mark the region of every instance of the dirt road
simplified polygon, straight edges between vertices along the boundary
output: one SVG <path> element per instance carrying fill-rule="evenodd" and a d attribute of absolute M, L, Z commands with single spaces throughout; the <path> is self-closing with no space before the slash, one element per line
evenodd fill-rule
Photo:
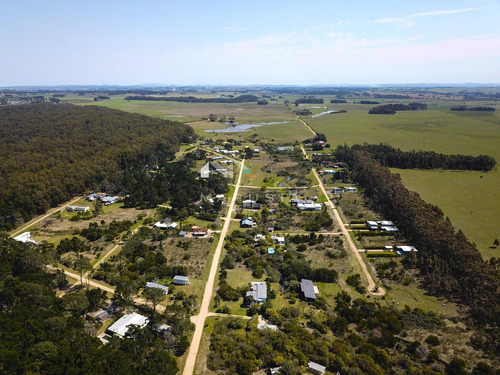
<path fill-rule="evenodd" d="M 46 214 L 38 218 L 36 218 L 30 221 L 19 228 L 10 233 L 10 236 L 13 237 L 17 236 L 17 235 L 22 233 L 27 230 L 26 229 L 35 224 L 36 224 L 56 212 L 64 210 L 66 207 L 74 203 L 83 197 L 79 196 L 70 201 L 59 206 L 49 210 Z"/>
<path fill-rule="evenodd" d="M 207 316 L 209 316 L 209 309 L 212 295 L 214 288 L 215 277 L 217 271 L 225 237 L 228 231 L 231 221 L 231 216 L 233 211 L 240 186 L 244 165 L 244 160 L 243 158 L 235 188 L 228 210 L 216 249 L 214 255 L 204 293 L 198 316 L 193 318 L 192 320 L 195 325 L 195 331 L 191 342 L 183 371 L 183 375 L 191 375 L 194 373 L 194 369 L 203 331 L 205 321 Z"/>

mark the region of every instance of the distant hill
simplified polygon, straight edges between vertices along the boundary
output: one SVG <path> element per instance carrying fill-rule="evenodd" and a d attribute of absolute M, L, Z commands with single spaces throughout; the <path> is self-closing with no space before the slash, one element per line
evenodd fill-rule
<path fill-rule="evenodd" d="M 31 104 L 0 107 L 0 229 L 9 229 L 54 206 L 66 201 L 75 195 L 91 190 L 105 190 L 111 193 L 120 193 L 122 172 L 138 164 L 161 164 L 173 158 L 182 141 L 191 141 L 195 136 L 194 131 L 188 126 L 175 122 L 94 106 L 79 107 L 67 104 Z"/>

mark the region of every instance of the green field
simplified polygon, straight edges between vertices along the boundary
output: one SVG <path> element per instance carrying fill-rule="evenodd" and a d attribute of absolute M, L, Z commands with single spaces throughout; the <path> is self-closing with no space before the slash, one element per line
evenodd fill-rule
<path fill-rule="evenodd" d="M 457 103 L 445 103 L 440 106 L 432 104 L 427 111 L 398 112 L 394 115 L 369 115 L 368 110 L 372 105 L 343 104 L 348 113 L 305 119 L 316 132 L 325 133 L 331 145 L 363 143 L 385 143 L 406 150 L 426 150 L 452 154 L 464 154 L 471 155 L 488 154 L 500 161 L 500 115 L 497 111 L 493 113 L 471 112 L 450 112 L 449 107 Z M 488 173 L 445 171 L 396 170 L 402 175 L 403 181 L 409 189 L 418 192 L 424 200 L 440 207 L 456 228 L 462 230 L 471 241 L 476 243 L 484 258 L 500 255 L 500 249 L 489 249 L 494 239 L 500 237 L 500 224 L 498 217 L 500 202 L 498 191 L 500 184 L 500 172 L 496 170 Z M 477 106 L 482 103 L 472 103 Z"/>

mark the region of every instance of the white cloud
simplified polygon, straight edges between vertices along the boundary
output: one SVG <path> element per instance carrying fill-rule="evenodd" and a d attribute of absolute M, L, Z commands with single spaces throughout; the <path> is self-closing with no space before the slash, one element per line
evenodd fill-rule
<path fill-rule="evenodd" d="M 372 21 L 372 22 L 377 23 L 383 23 L 381 24 L 388 23 L 400 23 L 404 22 L 404 20 L 400 18 L 383 18 L 381 19 L 377 19 Z"/>
<path fill-rule="evenodd" d="M 435 11 L 418 13 L 408 16 L 411 17 L 418 17 L 427 16 L 444 15 L 468 12 L 477 10 L 477 8 L 464 8 L 462 9 L 443 10 Z"/>
<path fill-rule="evenodd" d="M 233 25 L 229 26 L 226 26 L 222 27 L 222 30 L 229 32 L 235 33 L 238 32 L 246 31 L 246 28 L 242 27 L 238 27 Z"/>

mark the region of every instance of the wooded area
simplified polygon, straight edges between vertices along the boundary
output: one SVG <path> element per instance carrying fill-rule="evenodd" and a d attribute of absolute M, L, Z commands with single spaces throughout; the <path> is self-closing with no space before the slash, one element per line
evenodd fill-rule
<path fill-rule="evenodd" d="M 191 128 L 178 123 L 101 107 L 90 106 L 80 107 L 69 105 L 40 104 L 0 107 L 0 174 L 2 182 L 0 186 L 0 229 L 11 229 L 31 217 L 87 191 L 101 191 L 111 193 L 121 193 L 123 184 L 122 173 L 138 165 L 164 164 L 173 158 L 181 142 L 194 140 L 195 134 Z"/>

